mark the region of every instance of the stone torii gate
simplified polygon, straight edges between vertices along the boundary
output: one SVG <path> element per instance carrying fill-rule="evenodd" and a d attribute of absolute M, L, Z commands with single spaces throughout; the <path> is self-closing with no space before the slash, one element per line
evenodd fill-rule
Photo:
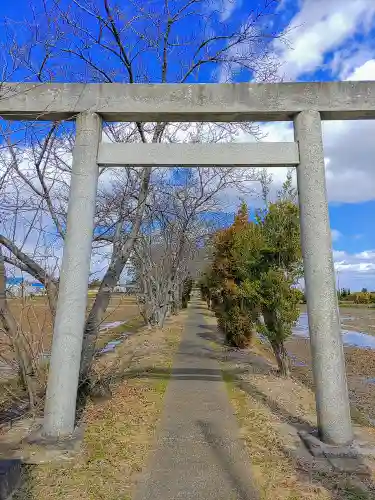
<path fill-rule="evenodd" d="M 6 84 L 1 87 L 0 116 L 9 120 L 51 120 L 76 119 L 76 140 L 74 148 L 66 236 L 63 255 L 44 418 L 44 434 L 53 438 L 71 434 L 74 428 L 77 390 L 85 315 L 99 165 L 148 165 L 295 166 L 297 171 L 304 269 L 319 431 L 323 441 L 334 444 L 351 443 L 352 431 L 335 281 L 326 189 L 321 120 L 375 119 L 375 82 L 331 82 L 320 83 L 244 84 L 162 84 L 154 85 L 132 84 Z M 231 144 L 110 144 L 101 142 L 102 119 L 113 122 L 120 121 L 236 122 L 245 121 L 294 121 L 295 143 Z"/>

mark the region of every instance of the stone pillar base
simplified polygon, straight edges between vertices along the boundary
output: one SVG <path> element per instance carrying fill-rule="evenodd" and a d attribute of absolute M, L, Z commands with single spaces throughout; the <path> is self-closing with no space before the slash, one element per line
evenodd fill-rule
<path fill-rule="evenodd" d="M 59 439 L 50 437 L 43 436 L 42 431 L 42 420 L 38 419 L 35 421 L 21 421 L 16 423 L 5 435 L 0 437 L 0 461 L 14 460 L 18 460 L 24 464 L 39 464 L 53 462 L 69 461 L 74 460 L 80 449 L 83 437 L 83 427 L 76 427 L 72 434 Z"/>
<path fill-rule="evenodd" d="M 349 445 L 333 445 L 322 442 L 318 437 L 306 431 L 299 431 L 298 434 L 306 448 L 313 457 L 317 459 L 325 459 L 327 462 L 334 470 L 342 472 L 369 475 L 370 471 L 369 467 L 366 463 L 366 459 L 375 459 L 375 448 L 374 444 L 354 439 Z"/>

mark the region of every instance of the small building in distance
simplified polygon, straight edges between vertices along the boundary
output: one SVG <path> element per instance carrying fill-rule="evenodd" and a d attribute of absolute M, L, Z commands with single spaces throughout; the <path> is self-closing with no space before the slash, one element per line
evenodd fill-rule
<path fill-rule="evenodd" d="M 114 287 L 113 291 L 116 293 L 122 293 L 128 295 L 133 295 L 135 294 L 137 289 L 137 285 L 133 283 L 119 283 Z"/>
<path fill-rule="evenodd" d="M 23 298 L 28 297 L 45 295 L 46 290 L 43 284 L 39 282 L 26 280 L 22 277 L 16 277 L 12 278 L 8 278 L 6 282 L 6 292 L 8 297 L 16 297 Z"/>

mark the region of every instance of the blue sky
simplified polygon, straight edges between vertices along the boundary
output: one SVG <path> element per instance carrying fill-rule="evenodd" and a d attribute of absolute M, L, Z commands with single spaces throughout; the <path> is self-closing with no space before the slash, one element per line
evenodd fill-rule
<path fill-rule="evenodd" d="M 270 42 L 270 53 L 279 64 L 276 78 L 288 81 L 375 80 L 375 0 L 281 0 L 275 2 L 262 22 L 267 29 L 277 34 L 285 30 L 288 44 L 276 39 Z M 354 289 L 365 287 L 375 289 L 375 224 L 373 215 L 375 211 L 375 121 L 363 122 L 328 122 L 324 124 L 324 139 L 327 181 L 335 261 L 340 277 L 340 285 Z M 219 33 L 223 26 L 240 26 L 263 2 L 259 0 L 208 0 L 201 5 L 207 12 L 212 11 L 210 30 L 214 33 Z M 202 82 L 211 81 L 252 81 L 260 76 L 244 69 L 228 72 L 224 66 L 215 71 L 208 65 L 188 80 Z M 39 0 L 16 0 L 12 2 L 2 2 L 0 9 L 1 18 L 9 17 L 21 21 L 30 18 L 31 9 L 42 4 Z M 291 124 L 283 123 L 262 124 L 265 140 L 281 141 L 294 139 Z M 87 76 L 78 71 L 66 70 L 64 57 L 60 56 L 50 66 L 52 78 L 78 81 Z M 159 81 L 160 73 L 153 56 L 149 56 L 147 51 L 140 52 L 141 65 L 147 66 L 151 81 Z M 168 81 L 176 81 L 181 54 L 177 52 L 171 59 L 172 63 Z M 180 24 L 180 37 L 188 36 L 191 31 L 191 18 Z M 226 202 L 231 212 L 239 203 L 238 193 L 231 193 Z M 28 39 L 28 30 L 19 24 L 16 31 L 18 39 Z M 285 171 L 273 169 L 275 183 L 280 185 L 285 175 Z M 125 14 L 131 15 L 130 2 L 122 0 L 121 5 Z M 111 71 L 112 61 L 97 54 L 98 59 Z M 165 3 L 160 0 L 154 0 L 151 4 L 157 10 Z M 260 202 L 257 198 L 251 197 L 246 201 L 255 206 Z M 124 74 L 113 75 L 114 80 L 124 81 Z M 239 140 L 252 140 L 244 134 Z M 0 42 L 4 40 L 4 29 L 0 35 Z M 98 6 L 103 4 L 102 0 L 94 0 Z M 70 0 L 62 0 L 61 4 L 69 4 Z M 87 21 L 87 28 L 94 27 Z"/>
<path fill-rule="evenodd" d="M 285 81 L 375 80 L 375 2 L 371 0 L 284 0 L 279 3 L 274 21 L 275 31 L 286 30 L 288 43 L 274 42 L 274 51 L 280 63 L 279 77 Z M 364 287 L 375 290 L 375 122 L 350 122 L 327 122 L 323 124 L 323 138 L 325 150 L 326 174 L 335 263 L 341 286 L 357 289 Z M 283 141 L 293 141 L 293 130 L 290 123 L 271 123 L 262 127 L 267 136 L 264 140 Z M 255 2 L 241 0 L 222 0 L 221 5 L 228 10 L 225 16 L 245 17 Z M 275 182 L 280 184 L 285 175 L 284 171 L 272 169 Z M 244 74 L 226 75 L 232 81 L 247 81 Z M 256 206 L 259 201 L 250 197 L 247 201 Z"/>
<path fill-rule="evenodd" d="M 348 1 L 334 0 L 285 0 L 280 3 L 278 25 L 288 31 L 289 46 L 275 43 L 275 51 L 280 61 L 279 76 L 285 81 L 375 80 L 375 2 L 371 0 L 352 0 Z M 340 285 L 357 289 L 364 287 L 375 289 L 375 122 L 327 122 L 323 124 L 323 137 L 325 150 L 326 174 L 335 263 L 339 275 Z M 267 136 L 266 140 L 294 140 L 291 124 L 274 123 L 263 126 Z M 247 11 L 250 3 L 237 1 L 237 16 Z M 275 180 L 281 182 L 284 172 L 274 170 Z"/>

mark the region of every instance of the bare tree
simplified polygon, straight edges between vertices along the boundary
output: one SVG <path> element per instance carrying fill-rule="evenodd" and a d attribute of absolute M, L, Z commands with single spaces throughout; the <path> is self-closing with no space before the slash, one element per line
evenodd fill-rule
<path fill-rule="evenodd" d="M 272 19 L 278 0 L 264 0 L 240 22 L 222 23 L 216 8 L 217 3 L 204 0 L 169 0 L 144 2 L 129 0 L 123 8 L 108 0 L 74 0 L 67 6 L 57 0 L 47 3 L 41 0 L 40 11 L 35 7 L 34 18 L 22 27 L 18 24 L 12 33 L 12 56 L 22 68 L 22 76 L 41 83 L 59 80 L 88 82 L 161 83 L 187 83 L 197 81 L 230 81 L 237 74 L 242 78 L 255 78 L 259 81 L 272 80 L 276 76 L 277 62 L 273 56 L 272 42 L 276 37 L 283 39 L 284 35 L 274 32 Z M 117 191 L 98 199 L 97 226 L 93 237 L 95 249 L 100 249 L 104 245 L 110 246 L 110 254 L 102 282 L 86 323 L 81 371 L 84 378 L 87 374 L 93 356 L 99 325 L 108 306 L 112 290 L 117 283 L 132 252 L 147 207 L 152 171 L 148 166 L 140 169 L 128 169 L 124 176 L 125 188 L 122 194 Z M 69 166 L 66 154 L 57 148 L 65 141 L 65 146 L 72 144 L 64 127 L 54 124 L 42 137 L 35 132 L 31 147 L 34 178 L 26 177 L 20 165 L 14 143 L 8 142 L 8 154 L 12 163 L 13 181 L 27 186 L 33 201 L 22 200 L 30 214 L 36 209 L 53 223 L 55 240 L 61 243 L 64 237 Z M 163 123 L 108 124 L 104 130 L 110 140 L 120 142 L 216 142 L 231 141 L 241 130 L 256 135 L 260 132 L 254 124 L 173 124 Z M 46 284 L 52 311 L 58 282 L 58 274 L 47 273 L 36 257 L 4 233 L 0 241 L 10 253 L 6 260 Z M 187 249 L 184 235 L 178 245 L 177 257 Z M 177 271 L 175 264 L 170 272 L 172 282 Z M 22 45 L 26 31 L 29 42 L 26 48 Z M 213 175 L 220 184 L 220 174 L 216 168 Z M 197 201 L 196 214 L 204 204 Z M 185 224 L 189 227 L 191 219 L 186 215 Z M 20 45 L 15 41 L 19 33 Z M 58 197 L 52 195 L 59 189 Z M 20 202 L 14 199 L 18 208 Z"/>
<path fill-rule="evenodd" d="M 19 378 L 22 386 L 27 390 L 31 410 L 35 408 L 38 391 L 38 377 L 36 375 L 34 360 L 32 351 L 22 331 L 19 327 L 8 305 L 6 294 L 6 279 L 4 259 L 0 248 L 0 332 L 6 337 L 17 364 Z M 5 362 L 10 362 L 4 357 Z M 0 359 L 2 358 L 1 352 Z"/>
<path fill-rule="evenodd" d="M 160 171 L 152 186 L 146 211 L 146 219 L 135 245 L 133 259 L 135 274 L 141 299 L 143 314 L 148 324 L 162 327 L 166 317 L 169 313 L 178 311 L 180 307 L 184 282 L 188 277 L 191 266 L 206 238 L 213 230 L 212 225 L 217 211 L 222 210 L 222 202 L 226 189 L 233 187 L 239 187 L 256 179 L 256 172 L 252 169 L 244 170 L 233 168 L 198 167 Z"/>
<path fill-rule="evenodd" d="M 5 126 L 0 130 L 7 146 L 0 153 L 0 168 L 8 173 L 7 180 L 2 193 L 2 217 L 0 223 L 0 242 L 8 252 L 4 256 L 5 262 L 32 276 L 45 286 L 51 311 L 53 317 L 56 309 L 58 274 L 56 269 L 58 258 L 54 254 L 54 249 L 58 253 L 65 235 L 66 213 L 69 183 L 69 171 L 63 158 L 67 153 L 65 136 L 57 136 L 58 123 L 47 127 L 25 126 L 22 144 L 15 142 L 9 126 Z"/>

